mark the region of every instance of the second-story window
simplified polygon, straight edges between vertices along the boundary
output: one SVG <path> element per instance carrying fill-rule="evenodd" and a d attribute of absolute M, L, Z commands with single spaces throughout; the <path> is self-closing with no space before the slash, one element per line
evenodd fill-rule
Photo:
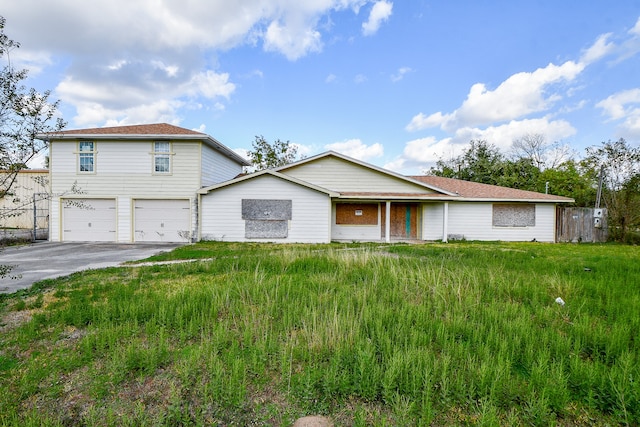
<path fill-rule="evenodd" d="M 78 163 L 79 167 L 79 171 L 83 173 L 95 173 L 95 143 L 91 141 L 80 141 L 79 144 Z"/>
<path fill-rule="evenodd" d="M 154 173 L 162 174 L 166 174 L 171 172 L 171 161 L 170 142 L 154 142 L 153 159 L 154 157 Z"/>

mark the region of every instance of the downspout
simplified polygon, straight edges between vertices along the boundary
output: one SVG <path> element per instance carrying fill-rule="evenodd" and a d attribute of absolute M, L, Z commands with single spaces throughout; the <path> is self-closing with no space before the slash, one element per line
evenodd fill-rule
<path fill-rule="evenodd" d="M 191 243 L 194 243 L 200 240 L 201 229 L 200 224 L 200 217 L 201 195 L 197 193 L 196 195 L 195 204 L 196 204 L 195 209 L 195 228 L 193 236 L 191 238 Z"/>
<path fill-rule="evenodd" d="M 443 234 L 442 241 L 445 243 L 449 242 L 448 241 L 448 216 L 449 204 L 448 202 L 444 202 L 443 209 Z"/>

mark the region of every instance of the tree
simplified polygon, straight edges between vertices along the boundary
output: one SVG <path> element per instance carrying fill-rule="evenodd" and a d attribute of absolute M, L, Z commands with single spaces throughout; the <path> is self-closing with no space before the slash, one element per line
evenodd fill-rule
<path fill-rule="evenodd" d="M 500 152 L 498 148 L 484 140 L 471 140 L 468 149 L 463 152 L 460 156 L 447 160 L 441 159 L 437 161 L 436 166 L 430 169 L 429 174 L 433 175 L 470 181 L 488 184 L 497 185 L 497 178 L 500 174 L 504 161 L 504 157 Z"/>
<path fill-rule="evenodd" d="M 595 188 L 596 176 L 594 168 L 583 162 L 579 163 L 571 159 L 556 164 L 559 159 L 568 155 L 568 151 L 552 148 L 552 154 L 547 151 L 556 144 L 549 145 L 544 142 L 544 137 L 539 134 L 533 134 L 522 138 L 513 144 L 520 149 L 513 158 L 507 158 L 494 146 L 483 140 L 471 141 L 469 146 L 460 156 L 447 160 L 440 159 L 428 173 L 435 175 L 531 191 L 545 192 L 549 182 L 548 191 L 553 194 L 574 198 L 577 206 L 593 206 L 595 198 Z M 555 156 L 558 152 L 563 152 L 562 156 Z"/>
<path fill-rule="evenodd" d="M 520 158 L 513 160 L 504 160 L 500 168 L 500 173 L 495 179 L 497 185 L 513 188 L 531 191 L 540 191 L 539 182 L 540 170 L 530 158 Z M 541 189 L 544 191 L 544 187 Z"/>
<path fill-rule="evenodd" d="M 551 143 L 547 143 L 545 135 L 538 133 L 528 133 L 514 140 L 511 148 L 512 156 L 516 159 L 529 159 L 533 165 L 541 171 L 548 168 L 555 168 L 570 157 L 571 151 L 569 147 L 558 142 Z"/>
<path fill-rule="evenodd" d="M 6 64 L 0 73 L 0 169 L 4 172 L 0 177 L 0 199 L 11 195 L 11 189 L 15 182 L 17 174 L 20 170 L 27 168 L 27 163 L 40 153 L 47 148 L 47 143 L 36 138 L 36 134 L 59 131 L 66 125 L 61 118 L 55 118 L 59 101 L 50 102 L 51 91 L 46 91 L 42 93 L 33 88 L 28 88 L 22 83 L 27 77 L 27 70 L 17 70 L 13 68 L 10 59 L 10 52 L 20 47 L 19 43 L 12 40 L 4 33 L 5 18 L 0 17 L 0 58 L 6 59 Z"/>
<path fill-rule="evenodd" d="M 251 162 L 256 170 L 270 169 L 286 165 L 295 161 L 298 156 L 298 148 L 289 141 L 284 142 L 278 139 L 271 144 L 262 136 L 256 136 L 252 146 L 253 149 L 248 152 Z"/>
<path fill-rule="evenodd" d="M 17 175 L 20 170 L 27 168 L 27 163 L 40 153 L 47 148 L 47 142 L 35 138 L 38 134 L 62 130 L 65 124 L 60 118 L 56 118 L 58 101 L 50 102 L 50 90 L 41 93 L 33 88 L 27 88 L 23 83 L 28 74 L 27 70 L 15 70 L 10 61 L 10 52 L 20 47 L 19 43 L 9 38 L 4 32 L 6 19 L 0 16 L 0 59 L 4 59 L 6 63 L 0 72 L 0 199 L 13 196 L 12 189 L 16 181 Z M 4 277 L 8 272 L 5 268 L 0 270 L 0 277 Z M 19 204 L 25 201 L 14 200 Z M 0 221 L 3 215 L 8 215 L 0 213 Z"/>
<path fill-rule="evenodd" d="M 610 234 L 614 239 L 623 241 L 627 239 L 629 230 L 635 231 L 640 225 L 640 148 L 631 146 L 622 138 L 617 141 L 602 142 L 600 146 L 592 146 L 587 148 L 587 156 L 584 162 L 595 170 L 601 170 L 603 174 L 602 198 L 608 210 L 609 218 Z"/>
<path fill-rule="evenodd" d="M 549 193 L 561 196 L 569 197 L 575 199 L 575 206 L 582 207 L 592 207 L 595 205 L 597 180 L 597 172 L 585 162 L 578 162 L 571 159 L 563 162 L 556 167 L 543 170 L 539 176 L 538 188 L 544 188 L 548 185 Z"/>

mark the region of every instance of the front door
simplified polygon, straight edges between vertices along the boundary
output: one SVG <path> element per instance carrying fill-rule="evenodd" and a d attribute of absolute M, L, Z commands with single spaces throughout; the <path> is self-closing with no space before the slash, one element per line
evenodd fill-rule
<path fill-rule="evenodd" d="M 390 209 L 390 239 L 418 239 L 418 205 L 411 203 L 392 203 Z"/>

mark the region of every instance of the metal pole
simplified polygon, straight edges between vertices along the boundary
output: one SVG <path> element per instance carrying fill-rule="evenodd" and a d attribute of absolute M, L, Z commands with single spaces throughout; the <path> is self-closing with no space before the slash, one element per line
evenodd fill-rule
<path fill-rule="evenodd" d="M 600 208 L 601 198 L 603 180 L 604 170 L 604 166 L 602 166 L 600 170 L 599 176 L 599 180 L 598 184 L 595 208 Z"/>
<path fill-rule="evenodd" d="M 35 242 L 37 239 L 37 207 L 36 201 L 37 193 L 33 193 L 33 231 L 32 242 Z"/>

